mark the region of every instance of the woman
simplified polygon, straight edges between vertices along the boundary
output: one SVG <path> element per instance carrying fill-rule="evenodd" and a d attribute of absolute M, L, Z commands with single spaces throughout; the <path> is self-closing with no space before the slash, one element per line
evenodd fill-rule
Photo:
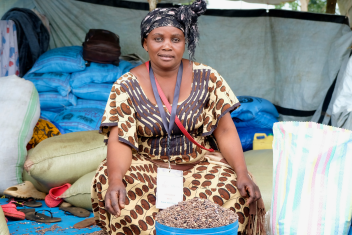
<path fill-rule="evenodd" d="M 190 57 L 192 60 L 198 38 L 197 19 L 206 9 L 205 0 L 198 0 L 190 6 L 183 6 L 177 9 L 157 9 L 149 13 L 141 23 L 141 33 L 142 45 L 149 54 L 150 60 L 150 68 L 144 64 L 135 68 L 118 79 L 113 85 L 103 118 L 100 130 L 105 136 L 108 144 L 107 157 L 101 164 L 93 181 L 92 194 L 93 211 L 98 225 L 109 234 L 154 234 L 155 216 L 159 210 L 155 206 L 157 167 L 170 167 L 174 169 L 183 170 L 183 200 L 199 197 L 206 198 L 234 211 L 239 215 L 239 234 L 251 234 L 260 233 L 257 225 L 262 226 L 264 212 L 263 203 L 254 203 L 261 198 L 259 189 L 249 176 L 244 159 L 241 144 L 235 127 L 230 115 L 240 104 L 223 78 L 211 67 L 182 58 L 187 43 Z M 191 142 L 174 123 L 176 114 L 182 124 L 195 140 L 204 147 L 200 148 Z M 175 109 L 170 114 L 161 102 L 155 83 L 159 84 L 168 101 Z M 220 149 L 221 153 L 212 154 L 202 148 Z"/>

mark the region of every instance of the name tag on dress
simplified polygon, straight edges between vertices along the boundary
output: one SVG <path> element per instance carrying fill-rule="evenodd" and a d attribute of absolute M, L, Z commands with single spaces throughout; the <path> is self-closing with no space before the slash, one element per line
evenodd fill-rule
<path fill-rule="evenodd" d="M 160 209 L 164 209 L 176 204 L 179 202 L 183 201 L 183 171 L 163 168 L 157 168 L 157 183 L 156 204 L 156 208 Z"/>

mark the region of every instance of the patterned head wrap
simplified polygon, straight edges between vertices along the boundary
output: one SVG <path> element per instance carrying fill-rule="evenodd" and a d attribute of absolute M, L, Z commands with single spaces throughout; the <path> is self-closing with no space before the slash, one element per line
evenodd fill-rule
<path fill-rule="evenodd" d="M 198 17 L 203 14 L 206 10 L 206 4 L 205 0 L 195 0 L 191 5 L 187 6 L 182 6 L 178 8 L 158 8 L 148 13 L 141 23 L 140 27 L 141 29 L 141 43 L 143 47 L 144 39 L 148 36 L 151 31 L 159 27 L 170 26 L 175 27 L 179 29 L 184 33 L 186 41 L 188 45 L 188 51 L 190 60 L 194 60 L 195 49 L 197 44 L 199 40 L 199 34 L 198 30 L 197 21 Z"/>

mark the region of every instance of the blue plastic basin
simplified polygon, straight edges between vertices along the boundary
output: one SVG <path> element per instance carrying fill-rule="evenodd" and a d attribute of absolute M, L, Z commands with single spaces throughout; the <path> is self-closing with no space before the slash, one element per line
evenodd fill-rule
<path fill-rule="evenodd" d="M 210 235 L 214 234 L 219 235 L 229 235 L 229 234 L 233 235 L 237 235 L 239 225 L 237 221 L 229 225 L 220 227 L 213 228 L 199 229 L 191 229 L 175 228 L 163 225 L 157 222 L 156 223 L 155 227 L 157 235 L 178 235 L 197 234 Z"/>

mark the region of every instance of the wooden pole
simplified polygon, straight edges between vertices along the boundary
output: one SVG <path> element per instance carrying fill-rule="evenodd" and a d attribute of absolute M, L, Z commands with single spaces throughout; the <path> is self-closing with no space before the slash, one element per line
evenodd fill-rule
<path fill-rule="evenodd" d="M 326 11 L 326 13 L 333 14 L 335 14 L 337 0 L 327 0 Z"/>
<path fill-rule="evenodd" d="M 155 9 L 157 4 L 157 0 L 148 0 L 149 4 L 149 10 L 152 11 Z"/>
<path fill-rule="evenodd" d="M 308 6 L 309 0 L 300 0 L 301 6 L 301 11 L 308 11 Z"/>

